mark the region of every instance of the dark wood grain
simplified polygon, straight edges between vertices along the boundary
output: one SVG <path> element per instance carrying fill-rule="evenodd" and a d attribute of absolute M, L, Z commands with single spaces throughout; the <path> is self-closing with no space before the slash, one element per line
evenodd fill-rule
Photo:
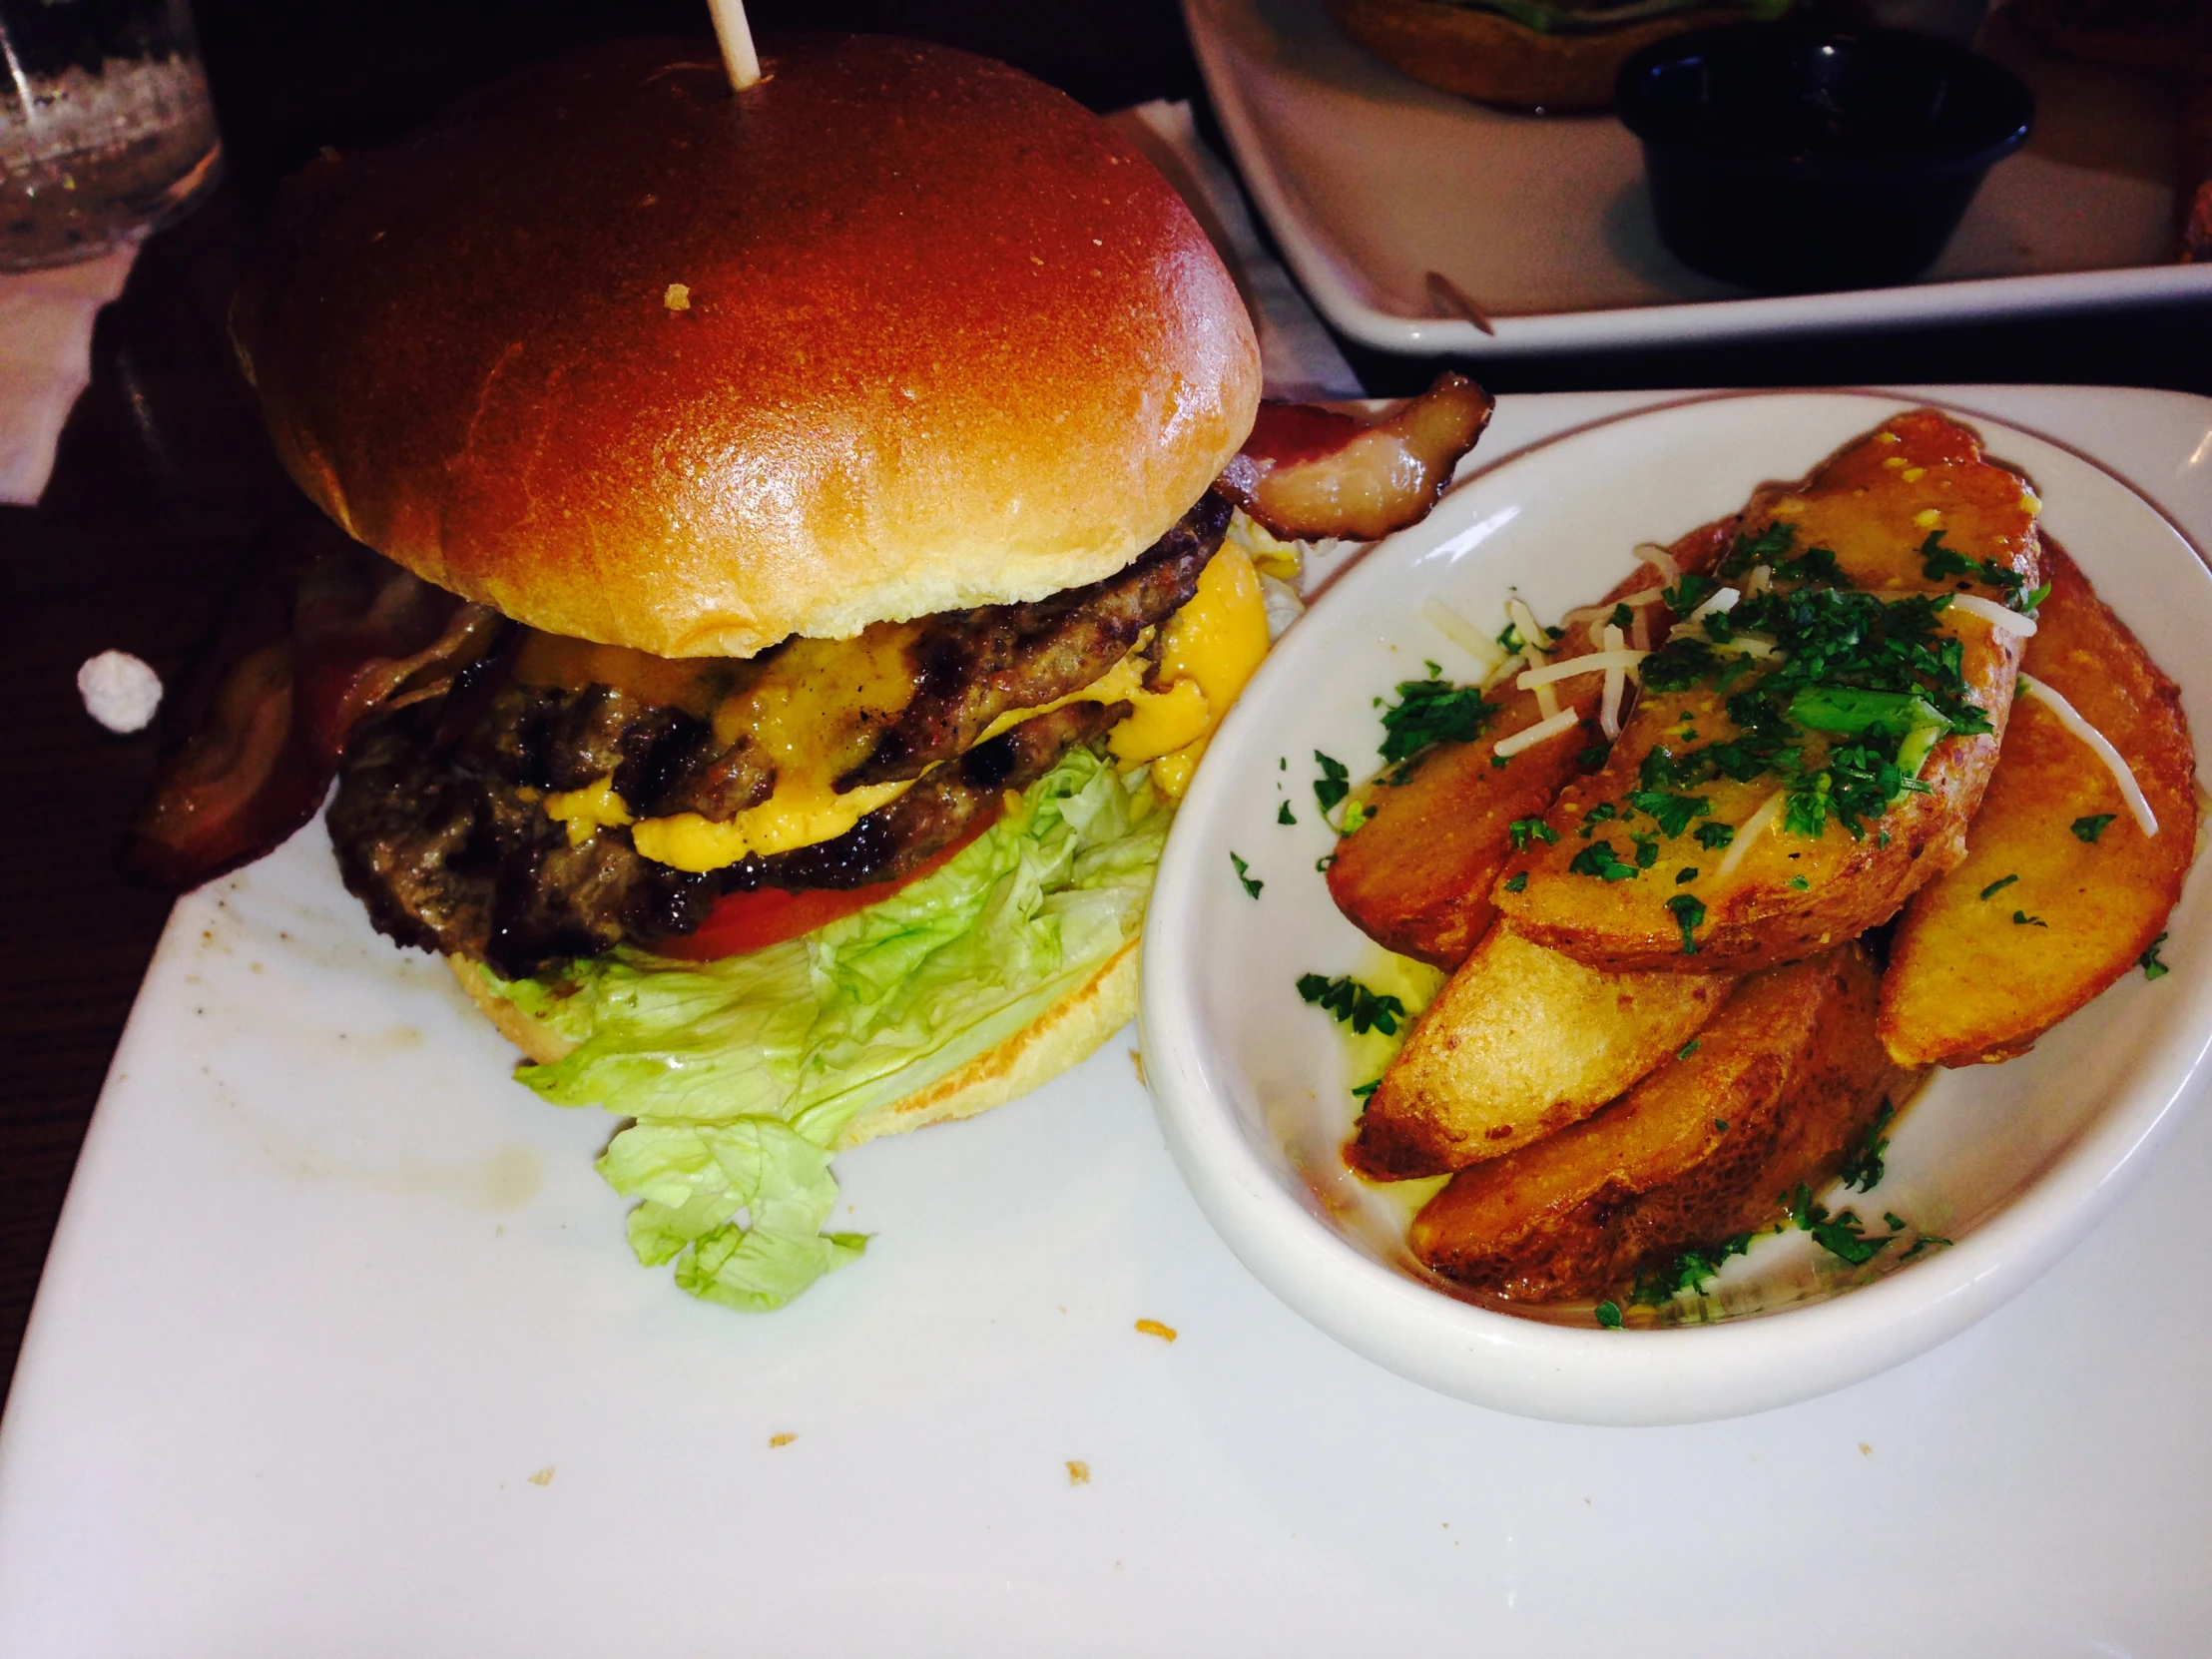
<path fill-rule="evenodd" d="M 174 681 L 212 624 L 248 540 L 289 497 L 226 347 L 223 311 L 269 185 L 323 144 L 353 145 L 400 131 L 516 63 L 596 36 L 696 30 L 704 10 L 692 0 L 202 0 L 198 8 L 233 174 L 211 206 L 148 245 L 122 297 L 95 331 L 95 382 L 72 414 L 48 496 L 36 510 L 0 509 L 0 597 L 15 645 L 0 658 L 0 765 L 14 789 L 12 854 L 0 869 L 10 927 L 0 961 L 0 1037 L 8 1063 L 0 1096 L 0 1365 L 9 1372 L 77 1148 L 169 902 L 116 873 L 113 848 L 154 767 L 153 739 L 109 737 L 84 715 L 73 688 L 77 665 L 106 647 L 134 650 Z M 1496 390 L 1964 379 L 2136 383 L 2212 392 L 2212 306 L 2173 306 L 2066 319 L 1741 346 L 1510 359 L 1479 374 Z M 1199 91 L 1174 0 L 1101 0 L 1082 6 L 1035 5 L 1034 0 L 752 0 L 757 25 L 857 28 L 924 35 L 1009 59 L 1099 109 Z M 1423 386 L 1438 365 L 1351 350 L 1356 366 L 1377 392 Z"/>

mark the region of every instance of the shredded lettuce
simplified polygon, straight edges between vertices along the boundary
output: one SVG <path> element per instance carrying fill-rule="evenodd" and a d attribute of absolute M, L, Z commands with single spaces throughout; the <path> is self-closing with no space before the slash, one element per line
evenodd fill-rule
<path fill-rule="evenodd" d="M 615 1136 L 596 1167 L 617 1192 L 642 1200 L 629 1219 L 630 1243 L 642 1265 L 675 1264 L 676 1283 L 695 1296 L 749 1312 L 776 1309 L 862 1252 L 863 1237 L 822 1232 L 838 1196 L 829 1153 L 857 1115 L 925 1087 L 1029 1024 L 1137 935 L 1172 812 L 1138 773 L 1126 781 L 1089 750 L 1075 749 L 946 866 L 873 906 L 798 940 L 708 964 L 679 963 L 627 948 L 573 964 L 556 977 L 489 984 L 578 1046 L 559 1063 L 518 1067 L 517 1078 L 555 1105 L 600 1107 L 636 1121 Z"/>

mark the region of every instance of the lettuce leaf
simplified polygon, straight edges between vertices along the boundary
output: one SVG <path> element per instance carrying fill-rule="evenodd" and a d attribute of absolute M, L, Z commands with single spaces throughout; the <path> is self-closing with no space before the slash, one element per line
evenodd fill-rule
<path fill-rule="evenodd" d="M 615 1191 L 643 1200 L 628 1221 L 633 1252 L 648 1267 L 674 1261 L 676 1282 L 693 1295 L 746 1311 L 774 1310 L 861 1252 L 862 1237 L 822 1232 L 837 1198 L 829 1152 L 858 1114 L 921 1089 L 1026 1026 L 1137 935 L 1172 812 L 1138 773 L 1126 781 L 1089 750 L 1075 749 L 946 866 L 879 903 L 796 941 L 707 964 L 679 963 L 627 948 L 576 963 L 554 979 L 489 983 L 578 1045 L 559 1063 L 518 1067 L 517 1078 L 555 1105 L 594 1106 L 637 1120 L 614 1137 L 597 1167 Z"/>

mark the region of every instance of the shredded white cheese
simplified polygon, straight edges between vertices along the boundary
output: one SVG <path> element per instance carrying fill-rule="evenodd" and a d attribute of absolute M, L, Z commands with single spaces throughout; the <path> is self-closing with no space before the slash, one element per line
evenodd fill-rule
<path fill-rule="evenodd" d="M 1497 757 L 1508 758 L 1534 746 L 1573 729 L 1579 724 L 1579 717 L 1573 709 L 1560 711 L 1519 732 L 1500 739 L 1494 744 L 1492 753 Z"/>
<path fill-rule="evenodd" d="M 1620 736 L 1620 710 L 1626 683 L 1626 667 L 1624 662 L 1616 660 L 1607 663 L 1600 713 L 1601 730 L 1609 742 Z M 1617 625 L 1608 624 L 1604 630 L 1605 657 L 1624 660 L 1629 654 L 1624 650 L 1624 635 Z"/>
<path fill-rule="evenodd" d="M 1725 613 L 1734 609 L 1743 595 L 1735 587 L 1723 586 L 1697 607 L 1684 620 L 1683 626 L 1700 625 L 1705 617 L 1716 612 Z"/>
<path fill-rule="evenodd" d="M 1419 607 L 1420 616 L 1448 641 L 1472 659 L 1485 680 L 1496 673 L 1508 659 L 1507 654 L 1494 640 L 1484 635 L 1464 618 L 1432 596 Z"/>
<path fill-rule="evenodd" d="M 1527 660 L 1523 653 L 1515 652 L 1498 665 L 1482 682 L 1482 689 L 1486 692 L 1494 688 L 1513 675 Z"/>
<path fill-rule="evenodd" d="M 2023 637 L 2032 636 L 2038 629 L 2033 619 L 1990 600 L 1968 594 L 1952 594 L 1949 608 L 1980 618 L 1996 629 Z"/>
<path fill-rule="evenodd" d="M 1773 571 L 1771 565 L 1760 564 L 1753 567 L 1746 577 L 1745 592 L 1755 595 L 1766 592 L 1771 588 Z"/>
<path fill-rule="evenodd" d="M 1716 879 L 1725 880 L 1740 864 L 1752 843 L 1780 818 L 1786 802 L 1786 793 L 1777 791 L 1738 830 L 1716 871 Z"/>
<path fill-rule="evenodd" d="M 2145 837 L 2155 837 L 2159 831 L 2158 822 L 2127 761 L 2110 742 L 2059 693 L 2028 674 L 2019 674 L 2019 684 L 2049 708 L 2067 730 L 2090 748 L 2110 774 Z"/>
<path fill-rule="evenodd" d="M 1550 637 L 1538 625 L 1525 603 L 1515 597 L 1507 602 L 1508 615 L 1523 643 L 1523 655 L 1534 671 L 1542 669 L 1547 661 L 1544 645 Z M 1546 720 L 1555 719 L 1560 712 L 1555 693 L 1550 690 L 1550 681 L 1536 683 L 1533 687 L 1524 685 L 1519 689 L 1535 689 L 1539 710 Z"/>
<path fill-rule="evenodd" d="M 1636 666 L 1650 653 L 1629 650 L 1623 644 L 1523 672 L 1515 680 L 1516 689 L 1537 690 L 1567 679 L 1602 671 L 1622 670 Z M 1616 627 L 1607 629 L 1608 635 L 1617 640 L 1621 633 Z"/>
<path fill-rule="evenodd" d="M 1670 584 L 1678 580 L 1682 573 L 1678 564 L 1663 545 L 1648 542 L 1635 546 L 1634 551 L 1636 557 L 1654 566 Z"/>

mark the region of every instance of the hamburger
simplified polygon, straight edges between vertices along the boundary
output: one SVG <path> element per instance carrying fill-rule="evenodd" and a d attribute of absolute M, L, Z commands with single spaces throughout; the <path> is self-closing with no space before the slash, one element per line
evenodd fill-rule
<path fill-rule="evenodd" d="M 518 1075 L 545 1098 L 628 1117 L 599 1166 L 634 1208 L 629 1242 L 694 1294 L 746 1310 L 778 1306 L 861 1247 L 829 1232 L 833 1149 L 997 1105 L 1083 1058 L 1134 1012 L 1138 930 L 1175 799 L 1270 640 L 1261 563 L 1290 553 L 1231 499 L 1333 500 L 1332 444 L 1424 510 L 1488 412 L 1465 381 L 1399 429 L 1314 409 L 1288 418 L 1297 452 L 1245 454 L 1260 405 L 1259 350 L 1235 285 L 1179 197 L 1107 125 L 1017 71 L 944 48 L 870 37 L 809 37 L 770 45 L 763 82 L 734 94 L 714 50 L 691 42 L 628 42 L 525 71 L 386 150 L 322 158 L 281 188 L 232 328 L 281 461 L 324 518 L 288 531 L 286 624 L 246 631 L 139 831 L 139 862 L 182 884 L 249 855 L 312 812 L 334 770 L 326 824 L 344 880 L 388 937 L 445 955 L 472 999 L 529 1057 Z M 1434 449 L 1417 479 L 1389 456 Z"/>
<path fill-rule="evenodd" d="M 1503 108 L 1565 114 L 1607 108 L 1622 64 L 1644 46 L 1679 33 L 1724 23 L 1775 20 L 1790 10 L 1791 0 L 1327 0 L 1330 14 L 1347 36 L 1399 71 L 1437 89 Z"/>

